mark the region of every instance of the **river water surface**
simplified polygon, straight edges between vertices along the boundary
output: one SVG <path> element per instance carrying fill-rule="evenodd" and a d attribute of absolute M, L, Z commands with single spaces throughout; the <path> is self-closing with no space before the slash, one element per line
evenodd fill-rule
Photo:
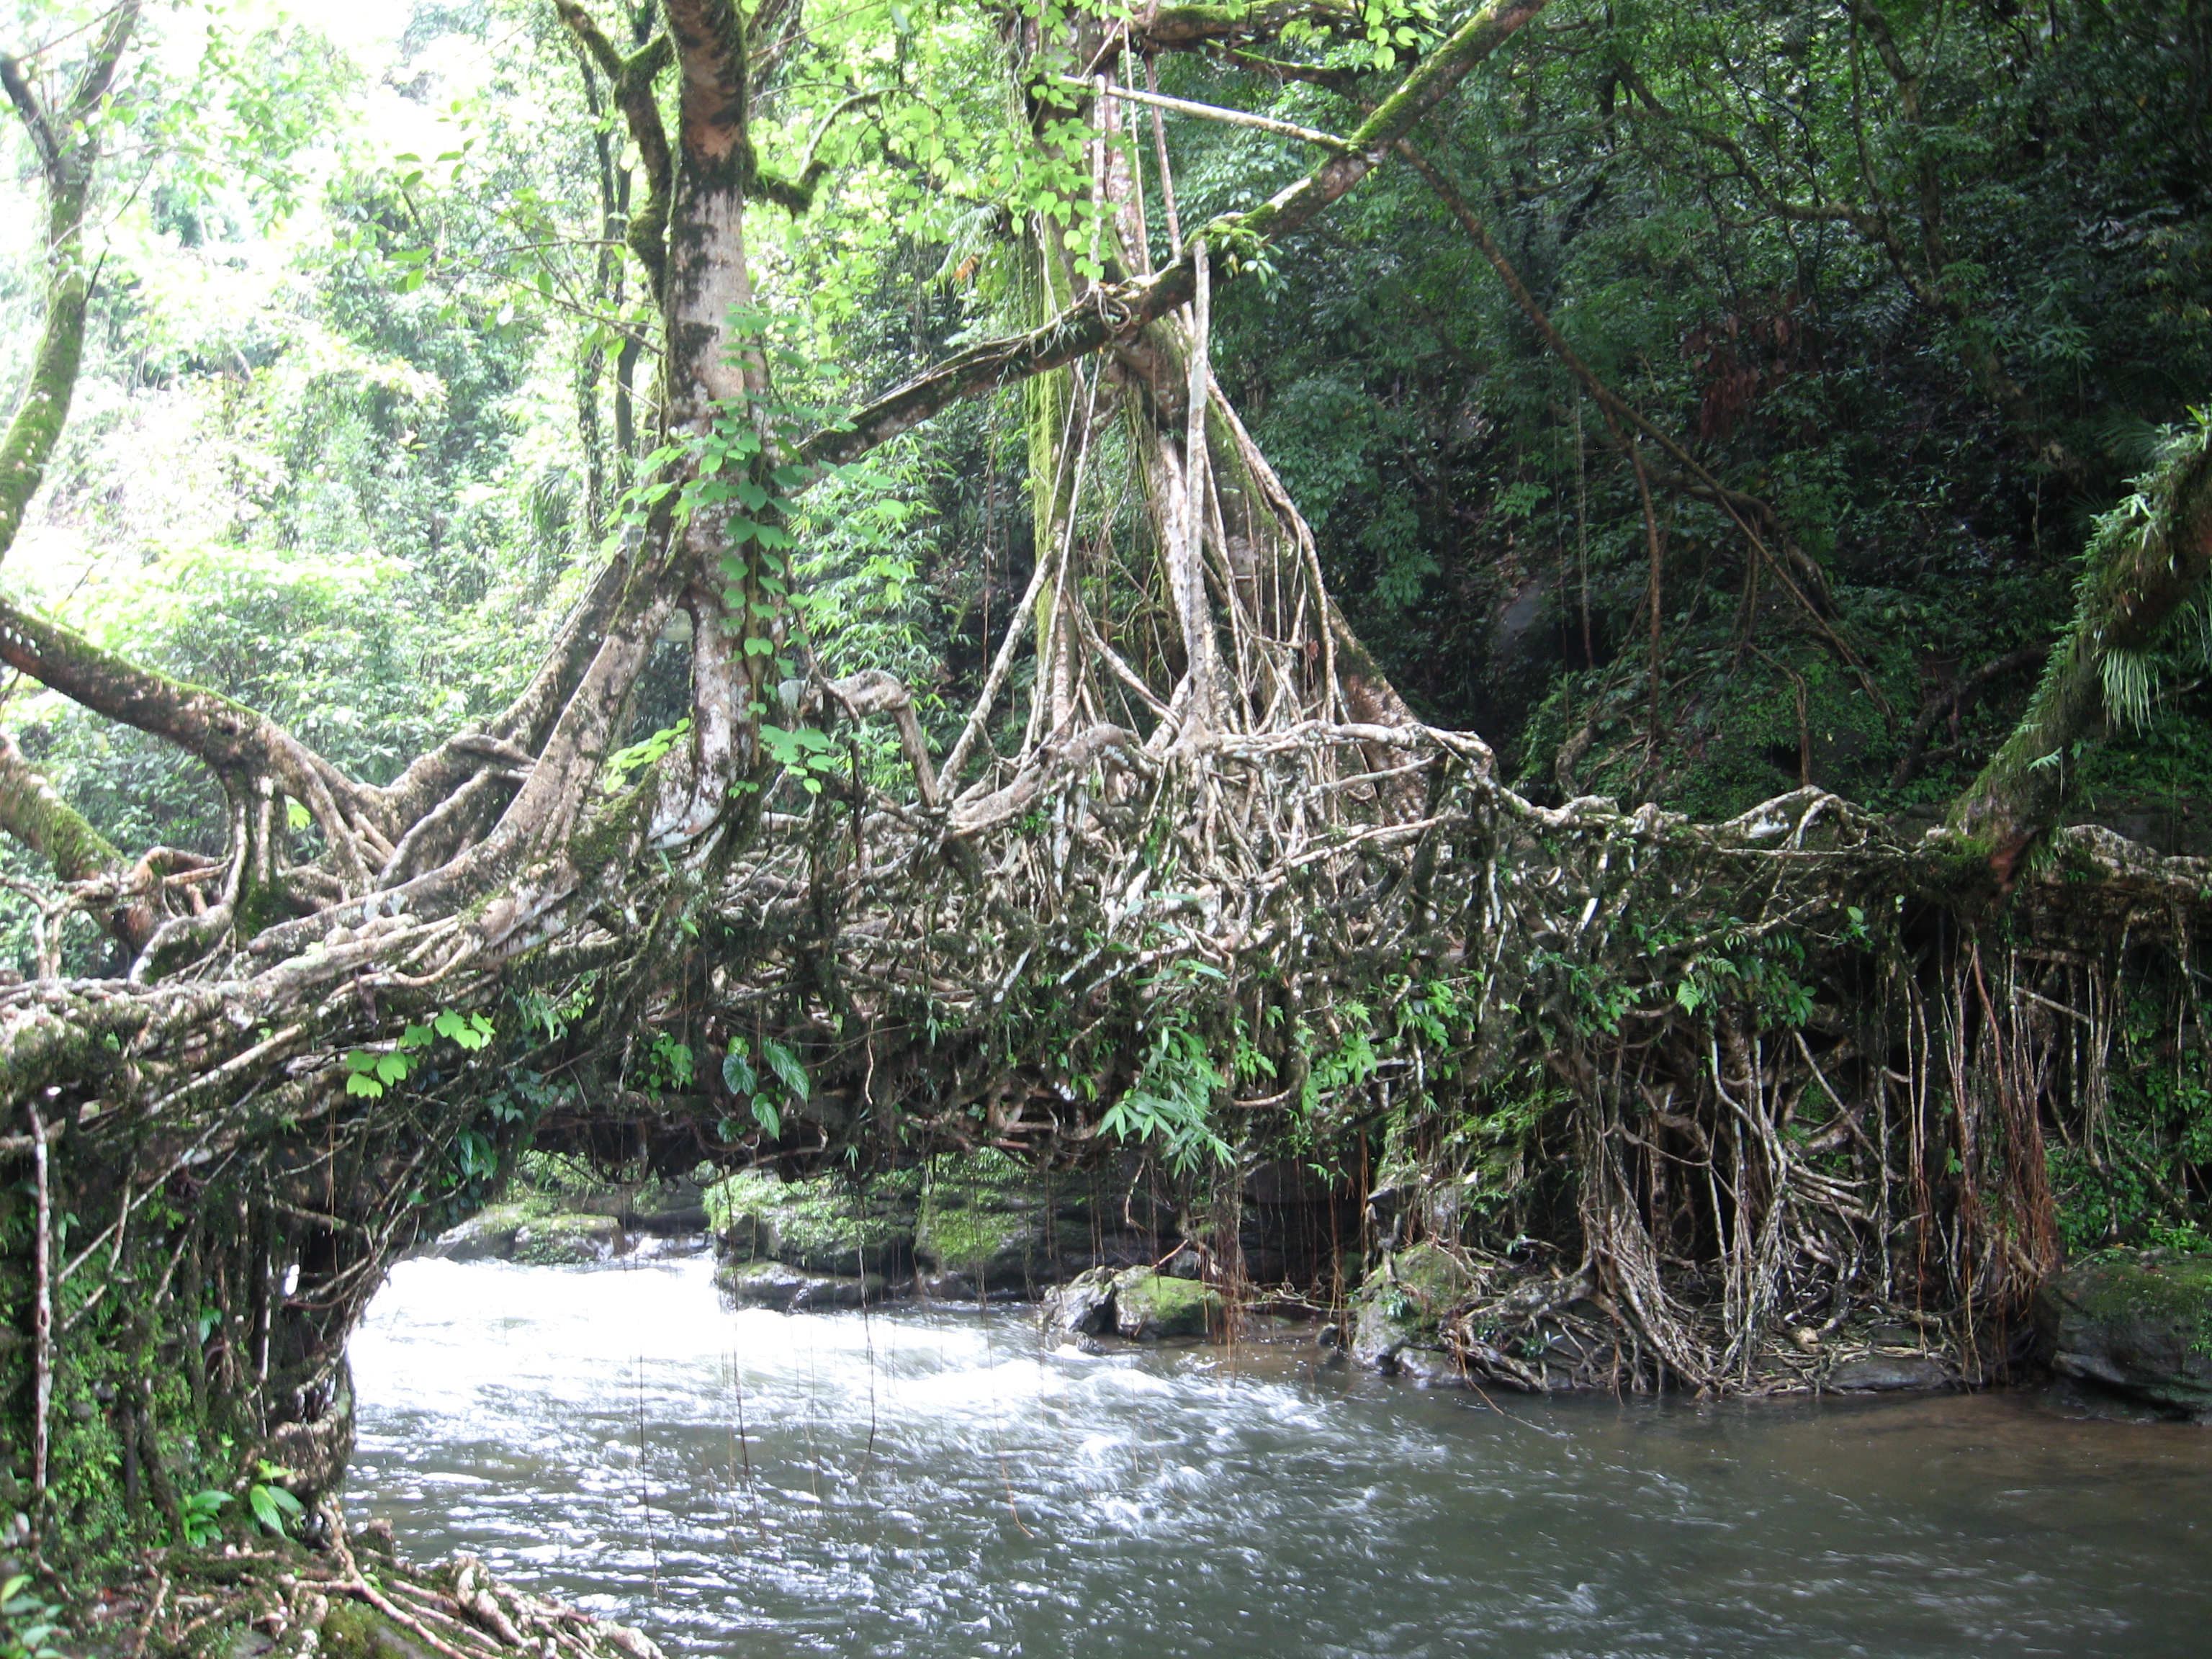
<path fill-rule="evenodd" d="M 790 1316 L 719 1307 L 708 1260 L 696 1258 L 584 1270 L 417 1261 L 397 1267 L 353 1346 L 362 1420 L 350 1512 L 387 1516 L 411 1556 L 470 1548 L 515 1582 L 643 1626 L 676 1656 L 2201 1656 L 2212 1652 L 2212 1431 L 2078 1421 L 2021 1396 L 1710 1407 L 1586 1400 L 1483 1403 L 1325 1368 L 1307 1340 L 1096 1355 L 1039 1350 L 1030 1309 Z"/>

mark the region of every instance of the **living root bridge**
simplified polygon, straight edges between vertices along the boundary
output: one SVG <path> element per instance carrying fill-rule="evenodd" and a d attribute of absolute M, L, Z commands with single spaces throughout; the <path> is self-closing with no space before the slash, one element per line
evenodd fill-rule
<path fill-rule="evenodd" d="M 345 1457 L 343 1342 L 389 1260 L 482 1199 L 542 1115 L 594 1152 L 654 1163 L 891 1161 L 987 1144 L 1072 1165 L 1134 1138 L 1194 1176 L 1234 1181 L 1234 1152 L 1286 1150 L 1396 1190 L 1377 1243 L 1437 1240 L 1482 1270 L 1523 1236 L 1557 1250 L 1556 1271 L 1477 1273 L 1486 1296 L 1452 1326 L 1472 1370 L 1522 1387 L 1571 1380 L 1514 1347 L 1569 1299 L 1603 1310 L 1617 1382 L 1735 1389 L 1786 1381 L 1793 1329 L 1831 1328 L 1867 1301 L 1915 1308 L 1994 1365 L 2025 1298 L 2056 1256 L 2045 1138 L 2092 1134 L 2124 960 L 2186 959 L 2203 924 L 2212 868 L 2144 858 L 2100 831 L 2073 832 L 1998 926 L 1947 896 L 1958 860 L 1808 789 L 1717 826 L 1589 798 L 1547 810 L 1499 786 L 1479 741 L 1447 732 L 1310 722 L 1199 746 L 1113 736 L 1043 748 L 932 811 L 863 791 L 780 787 L 711 892 L 677 869 L 645 876 L 570 941 L 495 965 L 460 921 L 386 916 L 272 969 L 195 984 L 47 981 L 0 991 L 0 1045 L 10 1090 L 53 1125 L 49 1198 L 80 1218 L 58 1266 L 50 1344 L 3 1362 L 88 1396 L 106 1360 L 173 1382 L 95 1421 L 163 1468 L 164 1433 L 203 1411 L 266 1438 L 308 1486 L 332 1480 Z M 775 1042 L 801 1060 L 806 1088 L 759 1085 L 777 1109 L 769 1134 L 711 1059 Z M 499 1038 L 485 1049 L 395 1036 L 459 1006 L 489 1011 Z M 402 1075 L 365 1092 L 362 1057 L 398 1056 Z M 29 1136 L 0 1144 L 25 1169 Z M 173 1504 L 149 1474 L 143 1503 Z"/>

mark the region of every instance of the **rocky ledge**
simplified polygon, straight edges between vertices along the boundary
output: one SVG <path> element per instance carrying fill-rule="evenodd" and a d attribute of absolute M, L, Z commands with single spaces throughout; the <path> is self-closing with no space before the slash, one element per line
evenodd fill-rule
<path fill-rule="evenodd" d="M 720 1259 L 717 1281 L 731 1303 L 789 1310 L 843 1308 L 904 1296 L 950 1301 L 1033 1300 L 1127 1280 L 1108 1298 L 1133 1310 L 1150 1297 L 1139 1278 L 1195 1287 L 1199 1281 L 1312 1279 L 1324 1275 L 1317 1253 L 1332 1236 L 1327 1190 L 1279 1171 L 1247 1182 L 1247 1200 L 1228 1233 L 1237 1261 L 1224 1261 L 1218 1218 L 1193 1212 L 1137 1162 L 1078 1176 L 1042 1176 L 1000 1153 L 988 1151 L 878 1176 L 864 1185 L 823 1176 L 790 1182 L 763 1171 L 740 1172 L 713 1185 L 704 1195 Z M 1167 1321 L 1188 1324 L 1184 1290 L 1164 1289 L 1148 1330 Z M 1201 1292 L 1218 1309 L 1218 1291 Z"/>
<path fill-rule="evenodd" d="M 457 1261 L 504 1261 L 544 1266 L 592 1264 L 628 1254 L 647 1239 L 665 1240 L 703 1234 L 710 1224 L 702 1184 L 696 1180 L 599 1186 L 517 1180 L 504 1199 L 440 1236 L 427 1254 Z"/>
<path fill-rule="evenodd" d="M 2154 1251 L 2100 1258 L 2075 1266 L 2045 1284 L 2036 1304 L 2037 1338 L 2051 1370 L 2094 1391 L 2106 1392 L 2169 1416 L 2212 1424 L 2212 1255 L 2180 1255 Z"/>

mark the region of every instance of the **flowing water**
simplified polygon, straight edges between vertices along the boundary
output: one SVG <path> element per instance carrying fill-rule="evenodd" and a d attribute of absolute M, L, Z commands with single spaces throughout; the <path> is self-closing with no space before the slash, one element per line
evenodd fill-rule
<path fill-rule="evenodd" d="M 1091 1355 L 1040 1350 L 1029 1309 L 795 1316 L 720 1309 L 703 1257 L 588 1270 L 412 1261 L 397 1268 L 353 1348 L 362 1425 L 350 1513 L 387 1516 L 410 1555 L 471 1548 L 515 1582 L 643 1626 L 675 1655 L 1000 1656 L 1774 1656 L 2201 1655 L 2212 1650 L 2212 1431 L 2078 1421 L 2021 1396 L 1714 1406 L 1593 1400 L 1481 1402 L 1328 1369 L 1308 1339 Z"/>

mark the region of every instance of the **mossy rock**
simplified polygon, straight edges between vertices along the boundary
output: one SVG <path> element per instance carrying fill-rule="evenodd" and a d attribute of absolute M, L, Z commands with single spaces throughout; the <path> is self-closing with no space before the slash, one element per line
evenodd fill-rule
<path fill-rule="evenodd" d="M 1003 1154 L 993 1152 L 938 1160 L 923 1189 L 915 1237 L 915 1259 L 940 1275 L 961 1274 L 981 1290 L 1034 1290 L 1064 1275 L 1070 1267 L 1087 1266 L 1092 1256 L 1092 1238 L 1082 1196 L 1060 1191 Z"/>
<path fill-rule="evenodd" d="M 1104 1334 L 1115 1328 L 1115 1284 L 1121 1271 L 1109 1266 L 1087 1269 L 1074 1279 L 1047 1293 L 1042 1320 L 1048 1334 L 1062 1340 Z"/>
<path fill-rule="evenodd" d="M 1206 1335 L 1223 1328 L 1224 1318 L 1224 1301 L 1214 1289 L 1191 1279 L 1163 1274 L 1145 1267 L 1124 1271 L 1113 1280 L 1115 1328 L 1122 1336 L 1139 1340 Z"/>
<path fill-rule="evenodd" d="M 787 1312 L 855 1308 L 881 1300 L 887 1283 L 881 1274 L 845 1275 L 811 1273 L 780 1261 L 759 1261 L 726 1265 L 718 1270 L 715 1280 L 726 1300 L 733 1306 L 769 1308 Z"/>
<path fill-rule="evenodd" d="M 432 1255 L 457 1261 L 513 1259 L 517 1234 L 536 1212 L 521 1205 L 508 1203 L 490 1206 L 441 1235 L 429 1250 Z"/>
<path fill-rule="evenodd" d="M 744 1171 L 709 1187 L 704 1199 L 720 1252 L 730 1261 L 777 1261 L 816 1274 L 852 1274 L 864 1263 L 872 1273 L 902 1273 L 911 1261 L 915 1248 L 918 1177 L 910 1172 L 895 1172 L 860 1185 L 833 1176 L 789 1183 L 758 1171 Z"/>
<path fill-rule="evenodd" d="M 654 1179 L 622 1193 L 622 1206 L 618 1215 L 627 1227 L 656 1234 L 694 1233 L 708 1230 L 709 1219 L 702 1185 L 687 1178 L 671 1181 Z"/>
<path fill-rule="evenodd" d="M 1473 1287 L 1472 1275 L 1457 1257 L 1435 1243 L 1422 1242 L 1390 1255 L 1364 1281 L 1354 1298 L 1356 1315 L 1352 1349 L 1354 1359 L 1373 1369 L 1391 1370 L 1401 1350 L 1437 1347 L 1441 1320 Z"/>
<path fill-rule="evenodd" d="M 2054 1371 L 2118 1391 L 2166 1410 L 2212 1421 L 2212 1256 L 2197 1255 L 2171 1259 L 2119 1258 L 2081 1264 L 2047 1281 L 2038 1294 L 2035 1314 L 2039 1340 Z"/>
<path fill-rule="evenodd" d="M 599 1213 L 592 1205 L 577 1198 L 541 1189 L 520 1178 L 508 1185 L 500 1200 L 441 1235 L 428 1252 L 434 1256 L 459 1261 L 517 1260 L 517 1237 L 526 1228 L 564 1217 L 586 1218 Z"/>
<path fill-rule="evenodd" d="M 604 1261 L 624 1249 L 627 1242 L 619 1223 L 611 1217 L 594 1214 L 563 1213 L 534 1218 L 520 1227 L 514 1234 L 511 1260 L 539 1266 L 580 1265 Z"/>

